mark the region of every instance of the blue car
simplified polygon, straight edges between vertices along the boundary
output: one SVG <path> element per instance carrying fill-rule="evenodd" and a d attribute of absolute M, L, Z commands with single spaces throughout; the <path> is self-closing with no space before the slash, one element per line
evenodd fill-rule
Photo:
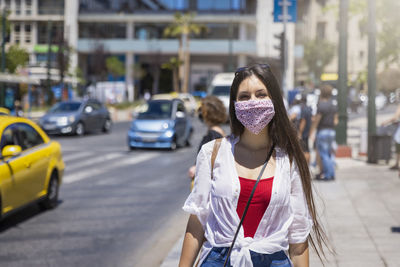
<path fill-rule="evenodd" d="M 193 130 L 191 122 L 185 108 L 183 101 L 179 99 L 173 99 L 171 100 L 150 100 L 143 106 L 132 123 L 128 133 L 128 145 L 131 150 L 135 148 L 162 148 L 174 150 L 179 146 L 190 146 L 190 140 Z"/>

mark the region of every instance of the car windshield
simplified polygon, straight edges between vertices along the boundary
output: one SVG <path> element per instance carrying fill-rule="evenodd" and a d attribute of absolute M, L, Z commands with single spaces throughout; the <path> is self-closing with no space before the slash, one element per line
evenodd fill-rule
<path fill-rule="evenodd" d="M 77 102 L 71 102 L 65 103 L 67 102 L 61 102 L 63 103 L 58 103 L 50 109 L 49 113 L 54 113 L 71 112 L 78 111 L 81 105 L 81 103 Z"/>
<path fill-rule="evenodd" d="M 138 114 L 138 118 L 141 119 L 162 119 L 169 118 L 171 117 L 172 103 L 171 101 L 150 101 L 144 105 L 142 110 L 143 111 Z"/>
<path fill-rule="evenodd" d="M 212 95 L 219 96 L 229 96 L 230 94 L 230 86 L 216 86 L 213 88 Z"/>

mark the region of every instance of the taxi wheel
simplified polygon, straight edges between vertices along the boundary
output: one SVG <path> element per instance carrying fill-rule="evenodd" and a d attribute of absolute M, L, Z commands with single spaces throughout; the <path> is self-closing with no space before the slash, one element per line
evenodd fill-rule
<path fill-rule="evenodd" d="M 59 182 L 56 173 L 53 172 L 48 187 L 47 194 L 45 200 L 40 204 L 41 208 L 46 209 L 52 209 L 56 207 L 58 203 Z"/>
<path fill-rule="evenodd" d="M 111 131 L 111 127 L 112 123 L 110 119 L 106 119 L 103 126 L 102 131 L 104 133 L 109 133 Z"/>
<path fill-rule="evenodd" d="M 85 132 L 85 131 L 83 123 L 79 122 L 76 126 L 75 130 L 75 134 L 79 136 L 83 136 Z"/>

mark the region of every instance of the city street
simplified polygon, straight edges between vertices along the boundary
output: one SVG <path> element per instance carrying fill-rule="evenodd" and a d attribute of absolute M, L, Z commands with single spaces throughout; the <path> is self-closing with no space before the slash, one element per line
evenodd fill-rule
<path fill-rule="evenodd" d="M 146 266 L 139 264 L 141 260 L 161 262 L 163 258 L 168 252 L 170 247 L 179 237 L 186 222 L 178 226 L 174 220 L 182 215 L 181 206 L 189 191 L 189 181 L 187 177 L 187 167 L 194 163 L 196 149 L 204 128 L 195 132 L 192 139 L 193 147 L 181 148 L 176 151 L 144 150 L 127 151 L 126 136 L 129 126 L 129 122 L 115 123 L 113 130 L 108 136 L 100 133 L 85 136 L 81 138 L 73 137 L 52 137 L 61 143 L 66 167 L 64 182 L 61 187 L 59 207 L 42 213 L 36 205 L 31 206 L 1 222 L 0 227 L 0 266 L 12 267 L 19 266 Z M 151 251 L 159 242 L 157 254 Z M 196 118 L 195 130 L 200 128 Z M 174 228 L 177 232 L 174 236 Z"/>

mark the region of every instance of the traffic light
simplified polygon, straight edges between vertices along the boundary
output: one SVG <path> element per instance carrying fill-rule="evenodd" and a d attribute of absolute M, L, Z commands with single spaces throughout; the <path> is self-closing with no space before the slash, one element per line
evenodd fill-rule
<path fill-rule="evenodd" d="M 285 58 L 284 59 L 285 51 L 285 39 L 284 32 L 279 33 L 281 34 L 274 34 L 274 37 L 279 41 L 278 45 L 276 45 L 273 47 L 279 51 L 279 57 L 282 67 L 284 64 L 284 62 Z"/>

